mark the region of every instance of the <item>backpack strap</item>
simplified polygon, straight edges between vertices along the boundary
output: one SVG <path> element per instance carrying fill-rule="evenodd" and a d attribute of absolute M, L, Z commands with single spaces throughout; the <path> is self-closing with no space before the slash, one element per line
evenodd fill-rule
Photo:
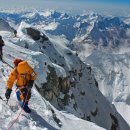
<path fill-rule="evenodd" d="M 18 74 L 17 67 L 13 68 L 15 69 L 16 79 L 18 76 Z"/>

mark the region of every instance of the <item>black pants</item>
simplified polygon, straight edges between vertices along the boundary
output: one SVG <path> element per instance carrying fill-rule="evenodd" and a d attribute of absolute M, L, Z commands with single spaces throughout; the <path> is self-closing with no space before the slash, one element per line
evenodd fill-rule
<path fill-rule="evenodd" d="M 2 61 L 3 54 L 2 49 L 0 49 L 0 58 Z"/>

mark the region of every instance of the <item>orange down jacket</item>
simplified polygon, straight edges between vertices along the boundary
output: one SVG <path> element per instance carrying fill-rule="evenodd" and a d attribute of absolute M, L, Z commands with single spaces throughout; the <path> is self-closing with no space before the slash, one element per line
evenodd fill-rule
<path fill-rule="evenodd" d="M 37 75 L 30 65 L 26 62 L 28 61 L 23 61 L 19 63 L 18 66 L 13 69 L 7 81 L 7 87 L 10 89 L 12 89 L 14 83 L 16 80 L 16 84 L 19 89 L 27 85 L 27 82 L 30 80 L 35 80 L 37 77 Z"/>

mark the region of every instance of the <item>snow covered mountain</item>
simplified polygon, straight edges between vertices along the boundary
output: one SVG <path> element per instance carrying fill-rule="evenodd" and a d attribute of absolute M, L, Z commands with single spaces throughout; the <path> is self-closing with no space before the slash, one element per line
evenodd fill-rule
<path fill-rule="evenodd" d="M 80 119 L 73 115 L 69 113 L 61 112 L 57 110 L 47 101 L 39 94 L 35 88 L 33 88 L 31 101 L 30 106 L 32 109 L 32 113 L 30 114 L 23 112 L 22 113 L 19 118 L 17 122 L 11 127 L 11 130 L 25 129 L 26 130 L 60 130 L 58 129 L 64 130 L 83 129 L 83 130 L 87 129 L 96 130 L 106 130 L 102 128 L 93 123 Z M 0 110 L 1 114 L 0 121 L 0 130 L 6 130 L 13 124 L 11 124 L 18 116 L 21 111 L 21 110 L 16 99 L 15 92 L 15 90 L 14 90 L 9 101 L 8 106 L 5 101 L 0 100 Z M 0 62 L 1 71 L 0 72 L 0 76 L 1 84 L 0 86 L 1 90 L 0 94 L 4 96 L 5 90 L 6 85 L 5 87 L 6 78 L 8 78 L 8 75 L 11 70 L 11 68 L 7 65 L 3 63 Z M 76 125 L 79 123 L 80 123 L 80 125 Z M 62 125 L 62 129 L 61 127 Z"/>
<path fill-rule="evenodd" d="M 129 32 L 130 26 L 123 22 L 120 18 L 116 17 L 108 17 L 99 15 L 95 13 L 87 14 L 72 16 L 65 13 L 61 13 L 53 10 L 51 11 L 43 11 L 39 12 L 37 11 L 33 12 L 19 13 L 9 13 L 1 12 L 0 14 L 1 18 L 2 18 L 8 21 L 14 21 L 15 24 L 20 24 L 22 20 L 23 21 L 36 27 L 42 30 L 46 30 L 47 33 L 58 36 L 63 36 L 70 41 L 86 43 L 103 46 L 108 46 L 115 47 L 122 43 L 120 42 L 122 41 L 126 43 L 130 38 L 130 36 L 126 34 L 128 30 Z"/>
<path fill-rule="evenodd" d="M 9 24 L 9 23 L 4 20 L 0 18 L 0 23 L 1 27 L 0 25 L 0 31 L 9 31 L 13 32 L 14 30 Z"/>
<path fill-rule="evenodd" d="M 103 129 L 112 130 L 129 130 L 130 127 L 117 111 L 111 101 L 115 101 L 115 105 L 120 100 L 124 102 L 129 100 L 129 95 L 124 94 L 129 89 L 122 88 L 122 83 L 119 87 L 119 92 L 125 90 L 119 98 L 114 92 L 106 90 L 106 84 L 109 82 L 116 91 L 115 87 L 122 78 L 122 72 L 117 79 L 113 80 L 114 75 L 110 75 L 111 81 L 107 80 L 107 72 L 104 73 L 105 68 L 102 68 L 106 65 L 107 61 L 103 63 L 104 59 L 108 57 L 104 55 L 103 61 L 101 58 L 102 54 L 95 51 L 90 53 L 90 56 L 86 58 L 86 64 L 81 60 L 85 60 L 84 57 L 79 58 L 77 52 L 70 49 L 72 46 L 76 46 L 71 41 L 79 42 L 78 39 L 84 42 L 88 37 L 98 42 L 98 39 L 89 36 L 94 36 L 93 31 L 100 33 L 101 29 L 107 31 L 107 28 L 116 28 L 114 31 L 125 31 L 129 26 L 125 24 L 117 18 L 113 18 L 109 19 L 95 14 L 76 16 L 70 16 L 65 13 L 61 13 L 54 11 L 44 11 L 44 12 L 12 14 L 0 12 L 0 17 L 9 22 L 15 23 L 17 25 L 11 24 L 15 28 L 17 28 L 17 37 L 14 37 L 6 25 L 4 29 L 0 31 L 0 35 L 2 35 L 5 42 L 4 53 L 4 60 L 12 67 L 12 60 L 17 57 L 27 60 L 34 68 L 38 74 L 38 76 L 33 93 L 32 99 L 30 102 L 30 106 L 35 110 L 31 115 L 23 114 L 18 122 L 13 127 L 14 130 L 23 128 L 32 130 L 35 129 L 47 129 L 76 130 L 80 129 L 84 130 L 88 129 L 93 130 Z M 0 105 L 2 109 L 0 109 L 3 114 L 1 120 L 4 122 L 0 128 L 5 129 L 8 124 L 7 121 L 10 122 L 14 114 L 5 103 L 1 101 Z M 2 81 L 1 86 L 5 86 L 4 79 L 7 78 L 11 68 L 7 65 L 1 62 L 1 79 Z M 14 104 L 13 108 L 18 114 L 20 110 L 16 101 L 14 103 L 15 96 L 13 92 L 13 96 L 10 100 L 10 104 Z M 95 70 L 90 66 L 97 66 L 99 65 Z M 118 33 L 112 36 L 120 38 L 119 37 Z M 106 69 L 111 69 L 112 67 L 108 65 Z M 0 94 L 4 95 L 4 88 Z M 101 70 L 100 70 L 100 63 L 102 66 Z M 117 28 L 121 26 L 121 30 Z M 128 61 L 124 61 L 123 65 Z M 119 109 L 119 113 L 123 109 Z M 108 55 L 109 59 L 112 56 Z M 97 78 L 99 75 L 101 79 Z M 94 122 L 92 124 L 88 121 Z M 120 104 L 117 104 L 118 108 Z M 5 117 L 9 117 L 6 120 Z M 105 82 L 103 79 L 104 75 Z M 7 116 L 6 111 L 8 111 Z"/>
<path fill-rule="evenodd" d="M 120 40 L 121 41 L 127 38 L 126 33 L 127 28 L 129 28 L 129 26 L 123 23 L 118 17 L 113 17 L 115 18 L 102 18 L 102 19 L 95 22 L 92 30 L 91 31 L 85 39 L 84 39 L 86 43 L 90 43 L 90 44 L 92 43 L 97 45 L 101 44 L 103 46 L 107 46 L 111 45 L 112 47 L 116 47 L 120 44 L 121 44 Z"/>
<path fill-rule="evenodd" d="M 97 51 L 96 51 L 86 58 L 86 62 L 91 64 L 94 67 L 92 67 L 97 80 L 99 84 L 99 88 L 103 94 L 104 95 L 106 96 L 108 100 L 116 106 L 118 111 L 119 111 L 124 118 L 125 119 L 126 119 L 129 124 L 130 120 L 130 119 L 128 115 L 126 114 L 129 112 L 130 108 L 129 104 L 130 100 L 130 93 L 129 72 L 130 60 L 130 56 L 129 52 L 127 52 L 126 51 L 119 54 L 120 53 L 113 53 L 111 54 L 107 52 Z M 130 48 L 127 48 L 127 51 L 129 51 L 130 49 Z M 125 112 L 124 110 L 125 108 Z"/>
<path fill-rule="evenodd" d="M 130 25 L 130 15 L 122 17 L 123 21 L 127 24 Z"/>

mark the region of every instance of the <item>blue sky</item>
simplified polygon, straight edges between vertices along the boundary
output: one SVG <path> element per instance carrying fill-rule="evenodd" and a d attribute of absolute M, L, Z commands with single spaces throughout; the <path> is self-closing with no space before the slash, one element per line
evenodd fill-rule
<path fill-rule="evenodd" d="M 130 0 L 0 0 L 0 9 L 2 9 L 7 8 L 5 9 L 14 8 L 23 8 L 23 7 L 28 9 L 32 8 L 43 9 L 52 9 L 65 11 L 74 12 L 78 13 L 79 12 L 91 11 L 100 12 L 119 14 L 130 14 Z"/>
<path fill-rule="evenodd" d="M 85 3 L 89 2 L 94 3 L 94 2 L 105 3 L 130 3 L 130 0 L 65 0 L 69 2 L 71 1 L 76 2 L 87 2 Z M 53 1 L 65 1 L 63 0 L 50 0 Z"/>
<path fill-rule="evenodd" d="M 55 2 L 53 1 L 58 2 L 65 2 L 68 3 L 66 2 L 80 3 L 92 3 L 92 4 L 96 3 L 109 4 L 130 4 L 130 0 L 41 0 L 44 1 L 51 1 Z"/>

